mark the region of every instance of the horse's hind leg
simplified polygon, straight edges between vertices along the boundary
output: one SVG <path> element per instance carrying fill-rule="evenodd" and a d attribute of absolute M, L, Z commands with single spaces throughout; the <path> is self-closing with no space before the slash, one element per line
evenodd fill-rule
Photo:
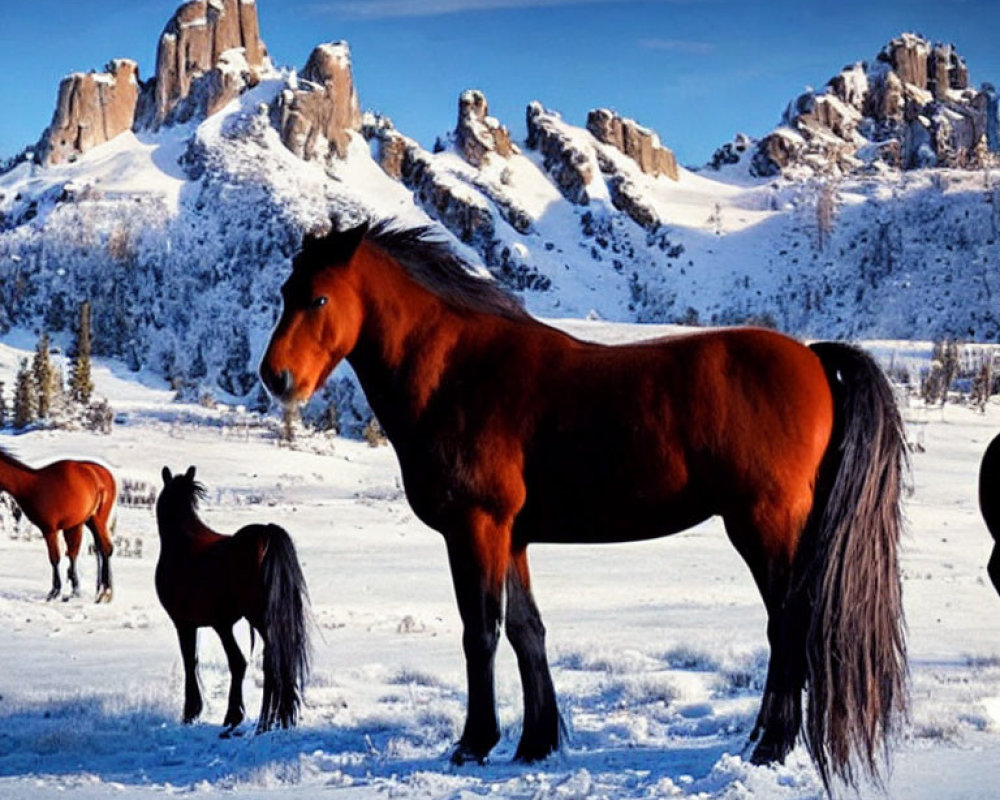
<path fill-rule="evenodd" d="M 79 581 L 77 573 L 77 560 L 83 539 L 82 525 L 77 525 L 64 530 L 63 534 L 66 543 L 67 555 L 69 562 L 67 573 L 67 579 L 71 586 L 73 597 L 79 597 Z"/>
<path fill-rule="evenodd" d="M 764 601 L 768 616 L 767 631 L 770 653 L 767 674 L 760 709 L 749 740 L 757 742 L 750 759 L 754 763 L 782 762 L 794 746 L 802 723 L 802 692 L 806 676 L 805 645 L 808 625 L 803 606 L 791 591 L 793 556 L 801 530 L 800 515 L 790 515 L 786 512 L 772 515 L 756 514 L 756 521 L 742 521 L 727 516 L 726 528 L 730 538 L 749 566 Z"/>
<path fill-rule="evenodd" d="M 544 758 L 559 748 L 560 722 L 553 685 L 545 651 L 545 629 L 530 589 L 530 578 L 526 550 L 522 549 L 514 554 L 507 575 L 506 634 L 516 653 L 523 691 L 524 718 L 522 734 L 514 760 L 530 762 Z"/>
<path fill-rule="evenodd" d="M 466 723 L 460 739 L 451 757 L 453 763 L 460 764 L 470 761 L 483 762 L 500 737 L 495 705 L 494 682 L 494 659 L 500 633 L 502 592 L 509 558 L 510 527 L 498 524 L 492 515 L 482 512 L 471 512 L 468 529 L 446 537 L 450 567 L 463 626 L 463 648 L 466 661 L 468 693 Z"/>
<path fill-rule="evenodd" d="M 52 570 L 52 587 L 46 598 L 48 602 L 60 596 L 62 585 L 58 569 L 59 562 L 61 558 L 58 537 L 58 530 L 52 530 L 43 530 L 43 535 L 46 545 L 49 559 Z"/>
<path fill-rule="evenodd" d="M 200 714 L 203 707 L 197 672 L 197 627 L 177 626 L 177 632 L 185 674 L 185 699 L 183 715 L 183 724 L 191 724 Z"/>
<path fill-rule="evenodd" d="M 242 691 L 242 686 L 247 663 L 234 637 L 232 626 L 219 626 L 214 628 L 219 636 L 226 654 L 231 675 L 231 683 L 230 687 L 227 712 L 223 724 L 226 728 L 222 735 L 227 736 L 240 725 L 245 716 L 245 709 Z"/>
<path fill-rule="evenodd" d="M 112 589 L 110 560 L 113 550 L 113 543 L 108 531 L 106 514 L 100 516 L 96 515 L 87 521 L 87 526 L 93 535 L 98 571 L 96 602 L 110 602 L 112 598 Z"/>

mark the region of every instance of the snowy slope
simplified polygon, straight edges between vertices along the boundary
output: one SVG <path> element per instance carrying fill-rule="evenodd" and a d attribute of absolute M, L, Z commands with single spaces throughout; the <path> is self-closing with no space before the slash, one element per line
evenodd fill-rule
<path fill-rule="evenodd" d="M 192 727 L 181 726 L 182 674 L 176 638 L 154 595 L 153 572 L 159 546 L 150 509 L 119 507 L 117 530 L 142 557 L 114 557 L 115 599 L 109 606 L 90 603 L 94 561 L 81 558 L 84 598 L 45 604 L 49 573 L 42 542 L 24 526 L 0 531 L 0 798 L 227 796 L 234 790 L 270 797 L 458 799 L 486 795 L 537 799 L 687 797 L 703 800 L 818 798 L 821 786 L 801 748 L 781 768 L 752 767 L 741 758 L 758 703 L 766 661 L 763 610 L 747 571 L 715 520 L 666 540 L 614 546 L 538 546 L 531 549 L 535 591 L 546 623 L 555 683 L 571 738 L 566 752 L 530 768 L 510 764 L 520 727 L 520 690 L 513 656 L 505 642 L 498 656 L 498 694 L 503 737 L 489 766 L 453 768 L 445 757 L 463 721 L 465 688 L 459 623 L 440 537 L 420 524 L 406 505 L 392 451 L 342 439 L 314 435 L 289 451 L 251 416 L 171 402 L 172 391 L 150 379 L 137 384 L 123 365 L 105 361 L 95 372 L 98 389 L 109 396 L 120 420 L 111 436 L 39 431 L 3 439 L 33 464 L 67 454 L 100 457 L 125 479 L 157 487 L 162 464 L 181 470 L 194 463 L 209 490 L 203 513 L 209 523 L 227 532 L 251 521 L 277 521 L 293 533 L 311 594 L 316 627 L 314 668 L 301 727 L 260 737 L 218 739 L 228 679 L 221 649 L 211 633 L 201 634 L 201 669 L 206 698 L 204 718 Z M 912 720 L 897 751 L 888 795 L 912 800 L 992 797 L 1000 771 L 1000 606 L 983 569 L 991 544 L 975 506 L 975 477 L 982 450 L 1000 426 L 1000 406 L 993 402 L 985 415 L 956 406 L 939 409 L 906 408 L 909 436 L 924 448 L 913 454 L 914 492 L 905 502 L 909 527 L 902 558 L 912 671 Z M 560 322 L 578 335 L 618 342 L 664 332 L 656 327 Z M 0 380 L 10 376 L 31 336 L 0 344 Z M 249 732 L 260 700 L 259 651 L 246 680 Z M 925 359 L 929 346 L 879 344 L 880 358 Z"/>
<path fill-rule="evenodd" d="M 529 309 L 543 315 L 644 322 L 722 324 L 756 321 L 807 336 L 933 338 L 949 335 L 985 342 L 998 336 L 1000 180 L 987 171 L 933 170 L 864 174 L 827 185 L 822 179 L 753 181 L 734 167 L 717 172 L 680 170 L 679 180 L 644 175 L 627 156 L 546 111 L 551 122 L 585 157 L 591 170 L 587 205 L 572 204 L 560 192 L 541 155 L 524 144 L 509 159 L 491 154 L 480 168 L 467 163 L 449 139 L 437 154 L 418 150 L 424 183 L 393 180 L 376 161 L 378 146 L 353 133 L 346 160 L 302 162 L 282 145 L 268 111 L 294 74 L 277 72 L 209 118 L 151 132 L 126 133 L 65 165 L 45 169 L 22 162 L 0 178 L 0 325 L 64 331 L 82 297 L 92 299 L 97 350 L 166 377 L 187 398 L 210 392 L 220 398 L 262 403 L 255 365 L 278 310 L 278 289 L 306 230 L 368 218 L 398 217 L 402 224 L 438 223 L 477 268 L 485 268 L 523 297 Z M 626 180 L 654 221 L 641 225 L 615 203 L 612 183 Z M 823 196 L 833 209 L 823 229 L 819 207 Z"/>

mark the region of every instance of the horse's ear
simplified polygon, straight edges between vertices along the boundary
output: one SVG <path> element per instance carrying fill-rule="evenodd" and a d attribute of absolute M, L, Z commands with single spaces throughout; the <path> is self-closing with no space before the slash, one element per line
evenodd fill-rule
<path fill-rule="evenodd" d="M 318 269 L 335 264 L 345 264 L 351 260 L 369 230 L 369 222 L 365 220 L 355 227 L 340 231 L 334 226 L 314 230 L 305 235 L 299 257 L 296 261 L 297 266 L 301 265 L 308 269 Z"/>
<path fill-rule="evenodd" d="M 189 480 L 193 480 L 195 475 L 195 465 L 190 465 L 184 476 Z"/>
<path fill-rule="evenodd" d="M 328 238 L 335 241 L 334 251 L 337 255 L 337 260 L 345 263 L 351 259 L 369 230 L 369 220 L 364 220 L 358 226 L 339 232 L 333 231 Z"/>
<path fill-rule="evenodd" d="M 165 485 L 169 484 L 173 477 L 170 469 L 166 466 L 164 466 L 161 474 Z"/>

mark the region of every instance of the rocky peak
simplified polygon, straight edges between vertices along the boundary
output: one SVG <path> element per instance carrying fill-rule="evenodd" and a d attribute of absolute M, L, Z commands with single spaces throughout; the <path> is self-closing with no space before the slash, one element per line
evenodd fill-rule
<path fill-rule="evenodd" d="M 589 112 L 586 124 L 588 131 L 601 142 L 613 146 L 636 162 L 642 172 L 654 176 L 664 175 L 676 181 L 678 177 L 676 160 L 672 151 L 662 146 L 658 135 L 653 131 L 640 125 L 633 120 L 622 117 L 607 109 L 599 108 Z"/>
<path fill-rule="evenodd" d="M 246 86 L 255 84 L 258 74 L 269 65 L 266 48 L 260 37 L 255 0 L 190 0 L 179 7 L 164 29 L 158 43 L 153 124 L 157 126 L 170 121 L 173 110 L 192 93 L 192 88 L 199 79 L 215 70 L 216 74 L 209 79 L 209 96 L 201 100 L 201 106 L 217 109 Z M 232 67 L 233 57 L 226 54 L 238 48 L 243 52 L 236 71 Z M 211 91 L 212 86 L 222 94 L 218 95 Z"/>
<path fill-rule="evenodd" d="M 526 108 L 527 146 L 531 149 L 539 151 L 543 157 L 543 167 L 549 174 L 562 194 L 574 204 L 587 205 L 590 199 L 587 188 L 595 174 L 594 168 L 595 158 L 590 146 L 585 149 L 566 132 L 557 113 L 547 110 L 538 101 L 533 101 Z"/>
<path fill-rule="evenodd" d="M 964 61 L 954 50 L 953 45 L 940 43 L 934 44 L 914 34 L 905 33 L 889 42 L 878 55 L 878 61 L 889 64 L 892 70 L 903 83 L 929 92 L 938 100 L 945 100 L 951 90 L 962 90 L 968 88 L 968 70 Z"/>
<path fill-rule="evenodd" d="M 752 157 L 751 171 L 763 176 L 792 171 L 838 174 L 881 165 L 903 169 L 932 166 L 978 167 L 990 151 L 1000 153 L 993 89 L 985 85 L 978 91 L 970 87 L 968 68 L 951 44 L 934 43 L 914 34 L 905 33 L 889 42 L 870 65 L 860 61 L 845 68 L 818 91 L 807 91 L 789 104 L 779 127 L 760 141 Z"/>
<path fill-rule="evenodd" d="M 299 78 L 283 91 L 273 109 L 273 120 L 286 147 L 303 160 L 323 160 L 332 153 L 341 158 L 346 156 L 350 136 L 348 131 L 361 131 L 361 116 L 359 99 L 353 82 L 349 47 L 345 41 L 318 45 L 311 54 Z"/>
<path fill-rule="evenodd" d="M 67 161 L 131 128 L 139 94 L 138 68 L 135 62 L 127 59 L 116 59 L 108 65 L 105 72 L 75 73 L 66 77 L 60 84 L 56 108 L 50 126 L 43 134 L 37 150 L 37 157 L 40 163 L 49 166 Z"/>
<path fill-rule="evenodd" d="M 473 166 L 480 168 L 491 152 L 505 158 L 517 152 L 516 146 L 511 143 L 509 130 L 488 114 L 488 105 L 485 95 L 480 90 L 467 90 L 460 95 L 458 107 L 458 119 L 455 131 L 456 142 L 465 160 Z"/>

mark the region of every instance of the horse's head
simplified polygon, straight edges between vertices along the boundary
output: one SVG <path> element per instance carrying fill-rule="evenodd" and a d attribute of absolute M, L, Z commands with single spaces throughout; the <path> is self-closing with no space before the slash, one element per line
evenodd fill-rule
<path fill-rule="evenodd" d="M 198 501 L 205 496 L 205 489 L 203 485 L 195 480 L 195 466 L 190 466 L 184 474 L 173 475 L 168 467 L 164 466 L 161 475 L 163 479 L 164 485 L 157 499 L 156 510 L 158 521 L 164 521 L 170 519 L 176 519 L 178 515 L 197 509 Z M 161 524 L 161 535 L 164 528 Z"/>
<path fill-rule="evenodd" d="M 368 229 L 367 223 L 346 231 L 333 231 L 327 236 L 306 236 L 301 252 L 294 258 L 292 274 L 282 287 L 283 309 L 260 367 L 261 378 L 270 392 L 282 401 L 305 401 L 321 386 L 333 369 L 355 347 L 361 328 L 363 314 L 360 296 L 355 255 Z"/>

